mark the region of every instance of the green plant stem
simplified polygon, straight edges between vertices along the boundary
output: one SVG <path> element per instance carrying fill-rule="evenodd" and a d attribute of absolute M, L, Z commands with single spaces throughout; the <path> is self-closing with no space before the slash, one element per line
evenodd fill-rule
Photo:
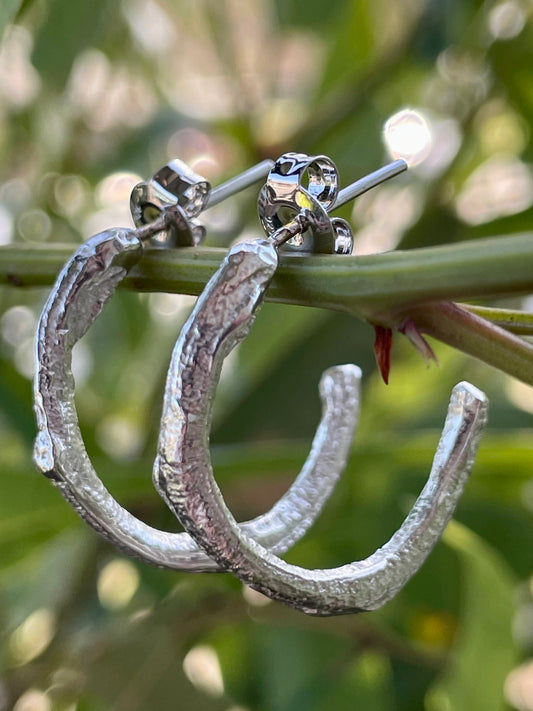
<path fill-rule="evenodd" d="M 267 293 L 267 300 L 325 308 L 347 312 L 373 323 L 392 328 L 401 328 L 411 319 L 418 329 L 533 385 L 533 346 L 480 316 L 449 302 L 456 299 L 491 297 L 533 291 L 533 234 L 527 233 L 507 237 L 428 248 L 357 257 L 282 255 L 280 267 Z M 124 287 L 142 291 L 162 291 L 198 295 L 226 255 L 223 249 L 148 250 L 123 283 Z M 20 244 L 0 248 L 0 282 L 20 286 L 52 285 L 60 268 L 75 249 L 69 245 L 45 245 L 33 246 Z"/>
<path fill-rule="evenodd" d="M 267 300 L 340 310 L 379 322 L 379 313 L 403 312 L 406 307 L 430 301 L 488 297 L 533 292 L 533 234 L 527 233 L 513 236 L 427 248 L 356 257 L 287 255 L 281 258 L 281 265 L 267 293 Z M 222 249 L 201 248 L 172 250 L 149 250 L 124 281 L 124 287 L 141 291 L 161 291 L 199 295 L 226 253 Z M 53 283 L 61 267 L 75 249 L 75 245 L 37 245 L 17 244 L 0 247 L 0 282 L 18 286 L 45 286 Z"/>
<path fill-rule="evenodd" d="M 523 312 L 511 309 L 498 308 L 481 306 L 466 304 L 461 304 L 461 306 L 472 313 L 497 325 L 512 333 L 525 336 L 533 336 L 533 313 L 529 312 Z"/>
<path fill-rule="evenodd" d="M 409 310 L 408 316 L 420 331 L 432 336 L 509 374 L 533 386 L 533 345 L 476 315 L 456 304 L 448 302 L 438 302 L 425 304 Z"/>

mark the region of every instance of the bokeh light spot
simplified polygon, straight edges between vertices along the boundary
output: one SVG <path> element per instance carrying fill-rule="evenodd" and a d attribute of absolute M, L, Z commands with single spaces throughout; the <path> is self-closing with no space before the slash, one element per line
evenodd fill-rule
<path fill-rule="evenodd" d="M 247 585 L 243 585 L 242 594 L 244 599 L 250 606 L 255 607 L 263 607 L 268 605 L 273 601 L 263 594 L 255 590 Z"/>
<path fill-rule="evenodd" d="M 109 207 L 126 202 L 128 205 L 131 192 L 134 186 L 142 180 L 140 176 L 134 173 L 120 171 L 107 176 L 99 182 L 96 188 L 96 197 L 98 204 L 102 207 Z"/>
<path fill-rule="evenodd" d="M 13 231 L 13 218 L 11 212 L 6 208 L 0 204 L 0 245 L 4 245 L 8 244 L 12 241 Z"/>
<path fill-rule="evenodd" d="M 507 702 L 519 711 L 533 711 L 533 661 L 530 660 L 511 671 L 506 680 L 504 688 L 504 692 Z"/>
<path fill-rule="evenodd" d="M 10 345 L 14 347 L 18 346 L 34 334 L 36 323 L 36 318 L 32 310 L 25 306 L 15 306 L 5 311 L 0 320 L 0 332 L 3 340 Z"/>
<path fill-rule="evenodd" d="M 411 623 L 412 635 L 414 639 L 426 645 L 437 647 L 448 647 L 452 644 L 457 628 L 457 621 L 455 617 L 446 611 L 430 611 L 416 614 Z"/>
<path fill-rule="evenodd" d="M 13 711 L 51 711 L 52 707 L 50 699 L 45 692 L 35 689 L 30 689 L 21 695 L 13 707 Z"/>
<path fill-rule="evenodd" d="M 10 105 L 18 109 L 28 106 L 38 95 L 41 83 L 37 72 L 30 61 L 30 57 L 33 46 L 33 39 L 30 33 L 23 27 L 16 25 L 10 25 L 5 32 L 0 48 L 0 97 L 2 106 Z"/>
<path fill-rule="evenodd" d="M 388 150 L 392 157 L 405 160 L 411 166 L 418 165 L 429 153 L 432 146 L 432 135 L 428 123 L 421 112 L 411 109 L 404 109 L 390 117 L 386 122 L 384 128 L 384 140 Z"/>
<path fill-rule="evenodd" d="M 104 417 L 97 426 L 96 435 L 99 444 L 108 455 L 117 461 L 129 461 L 135 459 L 142 450 L 145 442 L 145 434 L 138 425 L 125 417 L 117 414 Z"/>
<path fill-rule="evenodd" d="M 62 175 L 57 178 L 54 184 L 54 197 L 59 211 L 63 214 L 70 216 L 74 215 L 82 211 L 88 201 L 89 191 L 89 183 L 79 175 Z"/>
<path fill-rule="evenodd" d="M 525 24 L 526 18 L 524 10 L 518 3 L 513 0 L 505 0 L 491 9 L 488 19 L 489 29 L 495 39 L 508 40 L 517 36 L 523 29 Z"/>
<path fill-rule="evenodd" d="M 52 610 L 45 608 L 41 608 L 36 610 L 32 613 L 23 621 L 21 625 L 14 630 L 9 639 L 9 650 L 11 658 L 14 664 L 18 666 L 22 666 L 33 660 L 46 650 L 55 635 L 56 629 L 56 618 L 55 614 Z"/>
<path fill-rule="evenodd" d="M 224 691 L 224 687 L 222 674 L 218 657 L 215 650 L 211 647 L 207 645 L 198 645 L 190 650 L 185 657 L 183 663 L 183 669 L 185 674 L 191 683 L 199 690 L 212 697 L 219 697 L 223 695 Z"/>
<path fill-rule="evenodd" d="M 51 221 L 47 214 L 42 210 L 38 209 L 30 209 L 22 214 L 18 220 L 17 225 L 17 230 L 20 236 L 27 242 L 43 242 L 49 237 L 51 230 Z"/>
<path fill-rule="evenodd" d="M 533 415 L 533 387 L 515 379 L 508 378 L 506 382 L 505 392 L 511 403 L 518 408 Z"/>
<path fill-rule="evenodd" d="M 523 211 L 533 204 L 533 178 L 529 169 L 523 162 L 513 156 L 500 154 L 492 157 L 477 168 L 471 175 L 466 182 L 456 201 L 456 210 L 459 217 L 468 224 L 482 224 L 503 216 L 515 214 Z"/>
<path fill-rule="evenodd" d="M 98 577 L 97 586 L 97 592 L 100 603 L 103 607 L 111 611 L 116 611 L 124 608 L 128 605 L 138 589 L 140 581 L 140 577 L 136 567 L 130 561 L 117 559 L 110 562 L 103 568 Z"/>

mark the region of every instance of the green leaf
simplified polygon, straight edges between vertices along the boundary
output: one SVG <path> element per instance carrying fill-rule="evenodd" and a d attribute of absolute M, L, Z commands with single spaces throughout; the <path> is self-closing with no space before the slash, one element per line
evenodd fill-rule
<path fill-rule="evenodd" d="M 354 655 L 344 669 L 340 667 L 339 674 L 333 683 L 329 678 L 327 691 L 320 703 L 316 707 L 316 711 L 329 711 L 333 708 L 337 711 L 351 711 L 355 709 L 378 709 L 382 711 L 393 711 L 396 707 L 393 691 L 390 664 L 387 655 L 375 651 L 365 651 L 360 654 Z"/>
<path fill-rule="evenodd" d="M 330 25 L 332 12 L 325 12 L 323 0 L 275 0 L 274 4 L 279 21 L 283 28 L 290 27 L 311 27 L 323 30 L 325 25 Z"/>
<path fill-rule="evenodd" d="M 375 47 L 375 36 L 374 19 L 372 11 L 372 3 L 367 0 L 354 0 L 349 3 L 344 3 L 342 12 L 338 14 L 336 31 L 331 40 L 332 44 L 328 56 L 328 61 L 323 78 L 324 86 L 329 89 L 347 79 L 352 79 L 362 73 L 373 58 Z"/>
<path fill-rule="evenodd" d="M 7 25 L 15 18 L 22 4 L 22 0 L 2 0 L 2 3 L 0 5 L 0 38 L 1 38 Z"/>
<path fill-rule="evenodd" d="M 273 625 L 258 631 L 255 637 L 258 669 L 261 673 L 262 707 L 274 711 L 299 711 L 303 709 L 321 709 L 332 706 L 322 707 L 321 699 L 332 692 L 332 681 L 346 656 L 346 642 L 342 642 L 329 635 L 311 630 L 281 628 Z"/>
<path fill-rule="evenodd" d="M 75 58 L 84 49 L 92 45 L 104 29 L 105 25 L 106 8 L 108 4 L 107 0 L 77 0 L 73 3 L 69 0 L 54 0 L 50 3 L 47 20 L 37 36 L 32 59 L 47 86 L 62 89 L 68 78 Z"/>
<path fill-rule="evenodd" d="M 460 558 L 463 570 L 463 610 L 450 665 L 440 681 L 431 690 L 428 699 L 428 711 L 500 711 L 504 710 L 503 689 L 507 674 L 511 671 L 516 655 L 512 634 L 514 579 L 505 561 L 481 539 L 468 529 L 456 522 L 451 522 L 444 535 L 445 542 L 455 550 Z"/>

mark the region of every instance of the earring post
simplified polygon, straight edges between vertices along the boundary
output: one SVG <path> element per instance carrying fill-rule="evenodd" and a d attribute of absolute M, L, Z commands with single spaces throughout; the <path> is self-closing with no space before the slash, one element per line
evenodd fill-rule
<path fill-rule="evenodd" d="M 404 160 L 400 159 L 384 166 L 356 181 L 339 192 L 334 203 L 325 209 L 330 213 L 343 205 L 382 183 L 408 170 L 408 165 Z M 300 212 L 290 221 L 276 230 L 270 235 L 270 239 L 279 247 L 297 235 L 302 233 L 309 227 L 313 225 L 313 216 Z M 345 252 L 338 253 L 350 253 L 351 249 Z"/>
<path fill-rule="evenodd" d="M 408 169 L 408 165 L 405 161 L 400 159 L 389 164 L 363 177 L 340 191 L 334 204 L 329 208 L 328 212 L 331 212 L 339 208 L 348 202 L 356 198 L 380 184 L 404 172 Z"/>
<path fill-rule="evenodd" d="M 259 163 L 247 170 L 212 189 L 206 204 L 206 209 L 213 207 L 232 195 L 250 186 L 266 177 L 274 165 L 274 161 L 267 159 Z"/>

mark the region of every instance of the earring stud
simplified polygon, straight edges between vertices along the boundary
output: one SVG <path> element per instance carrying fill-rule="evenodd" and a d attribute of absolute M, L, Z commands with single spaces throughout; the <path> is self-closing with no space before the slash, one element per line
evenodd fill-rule
<path fill-rule="evenodd" d="M 407 162 L 398 160 L 381 168 L 340 190 L 338 172 L 334 163 L 326 155 L 310 156 L 300 153 L 286 153 L 278 159 L 270 171 L 258 199 L 258 210 L 259 218 L 267 236 L 289 251 L 320 253 L 351 254 L 353 247 L 353 236 L 349 223 L 342 218 L 330 217 L 330 213 L 367 191 L 407 170 Z M 307 185 L 303 184 L 307 177 Z"/>
<path fill-rule="evenodd" d="M 174 159 L 157 171 L 149 180 L 138 183 L 133 189 L 130 198 L 130 209 L 135 225 L 139 227 L 150 224 L 166 210 L 170 207 L 174 208 L 172 225 L 158 232 L 156 242 L 168 246 L 182 247 L 199 245 L 205 237 L 205 228 L 194 219 L 203 211 L 218 204 L 229 197 L 264 179 L 275 163 L 270 160 L 264 160 L 251 168 L 212 189 L 210 183 L 192 170 L 187 164 L 178 159 Z"/>

